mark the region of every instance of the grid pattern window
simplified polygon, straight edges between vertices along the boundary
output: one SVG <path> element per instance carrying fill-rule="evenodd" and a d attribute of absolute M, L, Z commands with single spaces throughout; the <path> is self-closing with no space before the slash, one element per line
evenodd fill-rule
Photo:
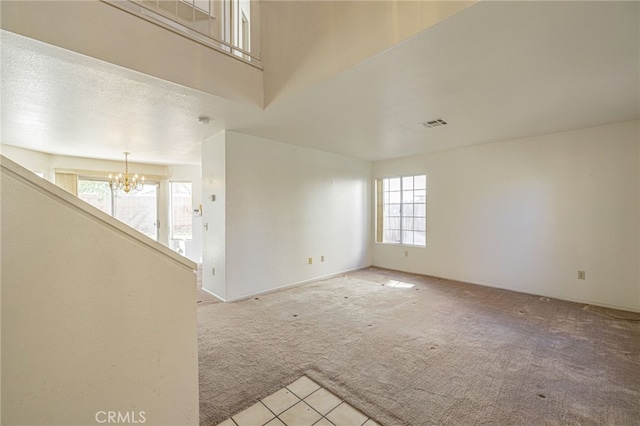
<path fill-rule="evenodd" d="M 421 246 L 426 246 L 426 175 L 413 176 L 397 177 L 380 179 L 376 181 L 377 197 L 377 212 L 376 242 Z"/>
<path fill-rule="evenodd" d="M 171 207 L 170 224 L 170 231 L 171 239 L 177 239 L 188 240 L 192 239 L 192 221 L 193 217 L 192 204 L 192 182 L 170 182 L 171 195 L 170 200 Z"/>

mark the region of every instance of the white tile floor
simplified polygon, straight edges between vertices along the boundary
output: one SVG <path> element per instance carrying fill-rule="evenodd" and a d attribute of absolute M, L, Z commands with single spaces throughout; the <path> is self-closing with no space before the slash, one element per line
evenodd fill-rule
<path fill-rule="evenodd" d="M 217 426 L 357 426 L 379 426 L 378 424 L 359 411 L 308 378 L 304 376 L 284 388 L 265 398 L 243 411 L 222 422 Z"/>

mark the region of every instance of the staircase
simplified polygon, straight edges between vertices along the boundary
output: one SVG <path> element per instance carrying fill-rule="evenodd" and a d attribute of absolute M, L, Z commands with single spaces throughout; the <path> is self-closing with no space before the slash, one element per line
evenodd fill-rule
<path fill-rule="evenodd" d="M 125 225 L 9 160 L 1 156 L 1 206 L 1 376 L 1 424 L 76 425 L 94 424 L 110 417 L 156 425 L 198 425 L 198 370 L 196 300 L 196 264 Z"/>

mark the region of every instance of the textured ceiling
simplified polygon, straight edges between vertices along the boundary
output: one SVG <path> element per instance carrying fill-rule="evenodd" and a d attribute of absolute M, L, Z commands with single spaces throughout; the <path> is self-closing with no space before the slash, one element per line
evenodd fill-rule
<path fill-rule="evenodd" d="M 384 52 L 264 110 L 241 105 L 6 32 L 2 32 L 2 143 L 53 153 L 120 160 L 122 150 L 135 153 L 135 160 L 159 163 L 200 163 L 200 141 L 224 128 L 312 148 L 370 160 L 383 159 L 631 120 L 640 118 L 640 11 L 638 2 L 481 2 Z M 449 125 L 426 130 L 417 123 L 442 116 Z M 196 118 L 203 113 L 213 118 L 209 126 L 198 125 Z"/>
<path fill-rule="evenodd" d="M 408 40 L 266 111 L 265 115 L 277 119 L 255 128 L 243 128 L 243 132 L 362 158 L 375 160 L 562 131 L 636 119 L 640 116 L 640 48 L 640 16 L 637 2 L 481 2 Z M 441 117 L 448 122 L 447 126 L 425 129 L 418 122 Z M 252 123 L 241 123 L 239 127 L 249 127 Z"/>
<path fill-rule="evenodd" d="M 205 110 L 216 116 L 223 116 L 220 110 L 225 104 L 212 96 L 85 56 L 3 31 L 2 33 L 2 142 L 48 153 L 83 156 L 91 158 L 120 159 L 122 151 L 132 151 L 135 160 L 159 163 L 199 163 L 202 139 L 223 129 L 224 121 L 214 119 L 208 127 L 197 124 L 197 117 Z"/>

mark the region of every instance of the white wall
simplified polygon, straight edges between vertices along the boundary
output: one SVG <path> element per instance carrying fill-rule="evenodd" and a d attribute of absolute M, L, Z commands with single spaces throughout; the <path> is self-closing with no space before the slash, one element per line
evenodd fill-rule
<path fill-rule="evenodd" d="M 639 169 L 640 130 L 638 121 L 630 122 L 478 146 L 401 159 L 376 162 L 373 167 L 374 177 L 427 173 L 427 248 L 412 248 L 374 243 L 373 264 L 377 266 L 478 283 L 564 299 L 640 311 Z M 577 280 L 577 270 L 586 270 L 586 280 Z"/>
<path fill-rule="evenodd" d="M 299 92 L 318 82 L 335 75 L 367 59 L 473 5 L 476 1 L 392 1 L 261 1 L 262 35 L 262 46 L 264 70 L 264 96 L 266 105 Z"/>
<path fill-rule="evenodd" d="M 224 300 L 227 296 L 226 291 L 226 196 L 226 130 L 203 141 L 202 170 L 203 230 L 203 273 L 202 280 L 203 288 Z M 215 201 L 211 201 L 211 195 L 215 196 Z"/>
<path fill-rule="evenodd" d="M 363 161 L 237 133 L 226 132 L 226 300 L 232 300 L 348 270 L 371 265 L 370 242 L 371 215 L 369 207 L 370 195 L 371 162 Z M 308 264 L 308 257 L 313 257 L 313 265 Z M 325 261 L 321 263 L 321 256 L 325 256 Z"/>
<path fill-rule="evenodd" d="M 196 282 L 192 263 L 142 235 L 130 231 L 114 219 L 86 204 L 52 184 L 36 177 L 16 166 L 9 168 L 23 173 L 16 176 L 5 168 L 11 164 L 3 159 L 1 193 L 2 370 L 2 424 L 73 425 L 96 424 L 95 416 L 98 411 L 116 411 L 135 414 L 138 421 L 143 410 L 147 425 L 198 425 L 198 392 Z"/>
<path fill-rule="evenodd" d="M 210 138 L 203 143 L 203 221 L 209 230 L 204 230 L 203 287 L 224 300 L 234 300 L 344 271 L 371 265 L 370 238 L 371 215 L 369 211 L 371 163 L 363 161 L 227 131 Z M 212 202 L 208 197 L 213 194 L 217 199 Z M 308 264 L 308 257 L 313 257 L 313 264 Z"/>

